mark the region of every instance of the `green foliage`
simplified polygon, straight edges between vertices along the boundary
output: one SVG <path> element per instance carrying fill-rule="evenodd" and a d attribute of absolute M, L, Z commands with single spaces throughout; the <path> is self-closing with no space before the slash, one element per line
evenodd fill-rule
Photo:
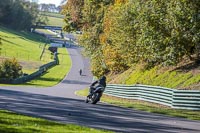
<path fill-rule="evenodd" d="M 65 20 L 66 24 L 64 28 L 65 31 L 69 32 L 73 31 L 80 30 L 80 28 L 82 25 L 81 19 L 82 17 L 82 12 L 83 4 L 84 0 L 68 0 L 66 5 L 63 7 L 62 14 L 65 14 L 64 22 Z"/>
<path fill-rule="evenodd" d="M 146 64 L 146 68 L 151 68 L 160 64 L 164 66 L 172 65 L 176 65 L 186 56 L 191 59 L 198 59 L 200 54 L 200 49 L 199 45 L 200 39 L 199 37 L 200 33 L 200 19 L 199 15 L 200 1 L 196 0 L 152 0 L 133 0 L 135 1 L 118 0 L 109 2 L 100 0 L 96 1 L 90 0 L 82 0 L 79 6 L 75 5 L 76 2 L 70 2 L 69 6 L 66 10 L 66 16 L 69 18 L 65 21 L 68 22 L 67 29 L 79 29 L 83 30 L 83 35 L 81 36 L 80 43 L 85 49 L 87 53 L 91 58 L 91 62 L 98 60 L 107 67 L 105 68 L 113 73 L 123 72 L 134 65 L 141 63 Z M 100 66 L 91 70 L 96 73 L 102 70 Z"/>
<path fill-rule="evenodd" d="M 107 59 L 106 62 L 108 66 L 109 69 L 113 72 L 121 72 L 125 70 L 138 60 L 136 58 L 137 54 L 135 53 L 139 52 L 136 50 L 135 52 L 134 47 L 136 48 L 135 41 L 136 34 L 134 29 L 127 22 L 133 23 L 134 19 L 132 15 L 134 15 L 133 14 L 129 12 L 130 8 L 131 7 L 127 4 L 117 4 L 113 6 L 110 6 L 107 12 L 106 13 L 104 20 L 104 32 L 101 43 L 102 42 L 105 46 L 104 53 L 105 58 Z"/>
<path fill-rule="evenodd" d="M 32 25 L 36 23 L 36 21 L 40 21 L 41 19 L 42 18 L 38 19 L 39 17 L 38 18 L 39 13 L 38 6 L 36 3 L 32 3 L 28 1 L 18 0 L 1 0 L 0 3 L 1 7 L 0 8 L 0 23 L 1 23 L 7 26 L 11 27 L 15 29 L 21 30 L 22 29 L 29 29 Z"/>
<path fill-rule="evenodd" d="M 11 59 L 6 59 L 5 62 L 4 60 L 0 66 L 0 78 L 9 79 L 14 79 L 20 77 L 22 74 L 22 67 L 17 61 L 14 57 L 13 59 L 9 60 Z"/>
<path fill-rule="evenodd" d="M 103 54 L 102 52 L 103 48 L 100 42 L 100 36 L 103 31 L 102 22 L 103 22 L 104 12 L 104 5 L 108 5 L 108 4 L 113 1 L 97 1 L 85 0 L 79 1 L 69 0 L 67 3 L 66 7 L 64 10 L 66 15 L 66 19 L 65 20 L 67 23 L 64 29 L 69 32 L 69 31 L 78 30 L 82 29 L 84 35 L 79 38 L 81 46 L 85 47 L 86 55 L 90 56 L 92 64 L 92 71 L 96 76 L 100 76 L 100 75 L 105 73 L 107 70 L 105 63 Z"/>

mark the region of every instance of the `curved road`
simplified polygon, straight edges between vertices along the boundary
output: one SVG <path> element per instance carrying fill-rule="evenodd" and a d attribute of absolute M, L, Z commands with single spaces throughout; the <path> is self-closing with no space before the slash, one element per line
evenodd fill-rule
<path fill-rule="evenodd" d="M 77 124 L 90 127 L 111 130 L 116 132 L 139 133 L 200 133 L 200 121 L 194 121 L 188 120 L 181 118 L 169 117 L 162 115 L 155 114 L 129 109 L 118 107 L 111 105 L 102 103 L 98 103 L 97 105 L 88 104 L 84 103 L 84 98 L 76 96 L 74 93 L 77 90 L 82 89 L 89 86 L 92 81 L 92 76 L 89 70 L 89 65 L 88 60 L 82 57 L 80 53 L 80 48 L 76 47 L 67 48 L 72 60 L 72 67 L 70 71 L 63 81 L 59 84 L 53 87 L 41 88 L 36 87 L 6 86 L 0 86 L 0 109 L 5 109 L 24 114 L 48 119 L 65 123 L 70 123 Z M 78 70 L 82 68 L 83 70 L 83 76 L 80 76 Z"/>

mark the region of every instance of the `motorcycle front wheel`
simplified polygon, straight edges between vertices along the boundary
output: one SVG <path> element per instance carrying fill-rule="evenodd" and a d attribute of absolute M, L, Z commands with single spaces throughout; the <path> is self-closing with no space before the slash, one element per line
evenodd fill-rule
<path fill-rule="evenodd" d="M 91 103 L 93 104 L 96 104 L 100 99 L 101 96 L 100 93 L 97 93 L 93 94 L 93 95 L 91 99 Z"/>

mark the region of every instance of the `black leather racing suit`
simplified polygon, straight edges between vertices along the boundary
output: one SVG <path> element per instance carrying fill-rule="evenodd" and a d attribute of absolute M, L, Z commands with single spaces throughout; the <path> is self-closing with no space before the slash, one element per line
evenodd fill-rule
<path fill-rule="evenodd" d="M 96 81 L 91 84 L 89 92 L 90 92 L 89 96 L 91 94 L 93 90 L 97 87 L 101 86 L 105 88 L 106 86 L 106 78 L 102 78 Z M 97 86 L 95 87 L 94 86 L 97 84 Z"/>

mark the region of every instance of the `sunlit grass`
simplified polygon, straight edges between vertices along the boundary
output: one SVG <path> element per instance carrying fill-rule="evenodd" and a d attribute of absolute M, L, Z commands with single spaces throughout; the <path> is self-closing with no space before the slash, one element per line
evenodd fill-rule
<path fill-rule="evenodd" d="M 156 67 L 153 68 L 148 70 L 132 69 L 130 69 L 121 74 L 120 74 L 116 76 L 112 79 L 110 79 L 111 83 L 118 84 L 129 84 L 127 85 L 136 84 L 142 84 L 147 85 L 160 86 L 169 88 L 182 89 L 191 89 L 191 87 L 189 86 L 194 85 L 200 83 L 200 74 L 198 74 L 198 73 L 194 75 L 191 71 L 185 72 L 174 70 L 173 71 L 169 70 L 160 70 L 160 68 Z M 199 86 L 195 87 L 197 88 L 193 87 L 192 89 L 200 90 Z"/>
<path fill-rule="evenodd" d="M 51 26 L 58 26 L 63 27 L 65 25 L 64 20 L 63 18 L 60 18 L 48 16 L 47 19 L 48 17 L 48 21 L 46 25 Z"/>
<path fill-rule="evenodd" d="M 63 124 L 38 118 L 31 117 L 14 113 L 9 111 L 0 110 L 0 132 L 3 133 L 30 133 L 34 132 L 49 133 L 72 133 L 70 132 L 79 133 L 98 133 L 109 132 L 107 131 L 102 130 L 98 130 L 91 128 L 86 127 L 70 124 Z"/>
<path fill-rule="evenodd" d="M 43 49 L 45 42 L 44 38 L 35 34 L 23 32 L 15 31 L 6 28 L 0 27 L 0 35 L 2 44 L 1 49 L 2 47 L 1 54 L 1 59 L 6 58 L 13 58 L 13 57 L 17 59 L 23 67 L 22 69 L 24 73 L 30 74 L 38 70 L 38 68 L 42 65 L 51 61 L 53 61 L 49 50 L 47 50 L 48 46 L 44 49 L 46 49 L 44 54 L 43 55 L 41 61 L 39 58 Z M 60 63 L 60 64 L 53 67 L 47 71 L 44 75 L 22 85 L 46 86 L 52 86 L 58 84 L 65 76 L 69 71 L 71 66 L 71 61 L 67 51 L 66 48 L 59 48 L 58 51 L 58 56 Z"/>
<path fill-rule="evenodd" d="M 28 32 L 20 31 L 16 31 L 3 27 L 0 26 L 0 33 L 1 43 L 2 45 L 0 46 L 1 50 L 0 51 L 0 62 L 5 59 L 12 58 L 16 58 L 18 62 L 22 65 L 22 72 L 30 74 L 38 70 L 38 68 L 42 65 L 51 61 L 52 61 L 50 53 L 50 51 L 46 50 L 45 51 L 41 60 L 40 61 L 40 56 L 44 45 L 46 42 L 45 38 L 36 34 L 35 34 Z"/>
<path fill-rule="evenodd" d="M 45 74 L 35 79 L 30 81 L 30 82 L 25 83 L 25 85 L 43 86 L 53 86 L 59 83 L 66 75 L 69 71 L 71 67 L 71 61 L 70 56 L 69 56 L 67 51 L 66 48 L 59 48 L 58 51 L 59 65 L 57 65 L 48 70 L 47 71 Z"/>
<path fill-rule="evenodd" d="M 45 41 L 44 38 L 35 34 L 27 32 L 17 32 L 6 28 L 0 27 L 0 35 L 2 46 L 1 44 L 1 49 L 0 56 L 3 57 L 8 57 L 12 58 L 14 57 L 17 59 L 27 61 L 40 61 L 40 57 L 39 59 L 42 50 L 41 45 L 44 45 Z"/>
<path fill-rule="evenodd" d="M 60 18 L 64 18 L 64 15 L 63 15 L 59 13 L 49 12 L 45 12 L 41 11 L 40 14 L 42 15 L 54 17 Z"/>

